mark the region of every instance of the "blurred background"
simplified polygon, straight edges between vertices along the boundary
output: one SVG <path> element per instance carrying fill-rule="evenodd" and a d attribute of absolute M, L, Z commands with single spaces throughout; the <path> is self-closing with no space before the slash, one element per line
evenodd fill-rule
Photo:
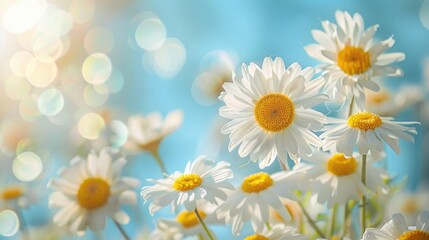
<path fill-rule="evenodd" d="M 264 57 L 282 57 L 287 65 L 297 62 L 306 67 L 320 64 L 308 56 L 302 47 L 315 42 L 311 35 L 311 29 L 321 29 L 321 20 L 335 21 L 334 15 L 336 10 L 361 13 L 367 27 L 376 24 L 381 25 L 375 37 L 382 40 L 394 35 L 396 42 L 391 51 L 406 53 L 406 60 L 400 63 L 405 73 L 403 77 L 379 79 L 383 84 L 382 93 L 368 94 L 369 110 L 398 119 L 421 122 L 415 144 L 402 142 L 399 156 L 388 150 L 384 165 L 401 188 L 401 196 L 418 197 L 428 201 L 429 161 L 429 101 L 429 0 L 392 1 L 388 0 L 330 1 L 223 1 L 55 0 L 0 0 L 0 22 L 0 190 L 12 184 L 24 185 L 35 192 L 34 202 L 22 211 L 24 222 L 19 221 L 7 212 L 7 201 L 0 199 L 0 239 L 21 239 L 19 228 L 31 229 L 32 239 L 120 239 L 119 233 L 110 220 L 102 233 L 87 232 L 83 238 L 64 236 L 52 223 L 53 211 L 48 209 L 48 195 L 52 191 L 45 186 L 60 167 L 66 166 L 75 155 L 85 156 L 91 149 L 98 150 L 108 145 L 121 149 L 128 137 L 127 118 L 132 115 L 160 112 L 163 117 L 173 110 L 180 109 L 184 112 L 183 125 L 162 141 L 159 151 L 168 171 L 183 170 L 187 162 L 193 160 L 202 153 L 217 161 L 226 159 L 236 170 L 234 181 L 238 184 L 244 175 L 257 171 L 257 165 L 240 158 L 236 151 L 227 152 L 228 137 L 220 134 L 219 129 L 226 122 L 218 116 L 218 108 L 222 105 L 217 98 L 225 81 L 231 81 L 231 73 L 243 63 L 262 63 Z M 162 178 L 159 168 L 150 153 L 127 155 L 128 163 L 122 175 L 140 179 L 143 186 L 147 185 L 146 178 Z M 124 227 L 133 239 L 145 239 L 154 228 L 154 219 L 148 214 L 147 205 L 139 198 L 137 206 L 125 208 L 132 220 Z M 230 238 L 230 229 L 225 227 L 213 227 L 219 238 Z M 161 210 L 155 217 L 175 217 L 167 210 Z M 334 117 L 336 112 L 321 106 L 319 110 Z M 267 171 L 278 171 L 280 167 L 274 164 Z"/>

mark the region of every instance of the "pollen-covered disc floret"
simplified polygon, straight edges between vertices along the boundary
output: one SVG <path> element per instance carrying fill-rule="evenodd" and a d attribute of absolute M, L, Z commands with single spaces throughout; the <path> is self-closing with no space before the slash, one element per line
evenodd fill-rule
<path fill-rule="evenodd" d="M 180 213 L 179 213 L 177 217 L 177 221 L 185 228 L 190 228 L 199 224 L 199 221 L 194 211 L 185 211 Z M 204 219 L 206 216 L 206 214 L 202 211 L 198 211 L 199 215 Z"/>
<path fill-rule="evenodd" d="M 315 70 L 309 67 L 302 69 L 300 65 L 295 62 L 286 68 L 283 61 L 279 58 L 274 59 L 265 58 L 261 67 L 253 63 L 248 66 L 242 65 L 241 75 L 234 75 L 233 83 L 224 83 L 225 92 L 221 94 L 220 99 L 225 102 L 225 106 L 221 107 L 219 111 L 220 115 L 230 120 L 222 129 L 221 133 L 230 135 L 230 143 L 227 150 L 231 151 L 238 147 L 238 152 L 241 157 L 246 157 L 250 155 L 250 161 L 259 162 L 259 167 L 262 169 L 272 164 L 277 157 L 285 163 L 288 156 L 295 161 L 298 162 L 302 156 L 310 156 L 312 152 L 312 147 L 319 147 L 323 144 L 314 132 L 322 129 L 326 119 L 324 115 L 310 108 L 323 103 L 327 100 L 327 96 L 321 93 L 325 80 L 322 76 L 312 80 Z"/>
<path fill-rule="evenodd" d="M 382 123 L 382 119 L 377 115 L 372 113 L 366 112 L 360 112 L 362 113 L 357 113 L 352 115 L 349 117 L 347 122 L 350 127 L 355 128 L 366 131 L 369 130 L 373 130 L 379 127 Z"/>
<path fill-rule="evenodd" d="M 414 139 L 412 135 L 417 133 L 414 127 L 409 127 L 408 125 L 420 124 L 416 122 L 395 122 L 393 118 L 387 117 L 381 117 L 376 114 L 368 112 L 359 112 L 352 115 L 347 119 L 338 119 L 330 118 L 328 124 L 325 128 L 325 132 L 320 135 L 320 137 L 324 142 L 323 150 L 326 150 L 343 153 L 347 156 L 351 156 L 356 146 L 360 154 L 366 154 L 370 153 L 375 156 L 383 152 L 385 143 L 397 153 L 399 153 L 399 139 L 404 139 L 413 143 Z"/>
<path fill-rule="evenodd" d="M 174 181 L 173 188 L 179 191 L 186 192 L 184 191 L 189 191 L 195 189 L 195 188 L 200 186 L 203 180 L 202 179 L 199 175 L 190 173 L 192 174 L 184 174 L 179 177 Z"/>
<path fill-rule="evenodd" d="M 268 240 L 270 239 L 266 237 L 258 234 L 255 234 L 248 236 L 243 239 L 244 240 Z"/>
<path fill-rule="evenodd" d="M 265 223 L 269 221 L 270 208 L 276 209 L 281 218 L 287 221 L 291 220 L 291 216 L 281 200 L 286 199 L 296 200 L 294 191 L 303 189 L 302 185 L 304 174 L 291 171 L 282 171 L 271 175 L 265 172 L 259 172 L 245 177 L 240 185 L 236 187 L 235 191 L 231 193 L 223 204 L 217 210 L 218 216 L 226 219 L 227 223 L 232 224 L 232 230 L 234 235 L 239 235 L 244 223 L 250 221 L 254 231 L 260 233 L 264 229 Z M 262 236 L 267 236 L 262 234 Z"/>
<path fill-rule="evenodd" d="M 139 181 L 132 178 L 120 178 L 120 171 L 127 161 L 119 156 L 114 162 L 112 159 L 116 154 L 109 149 L 105 148 L 97 155 L 91 151 L 87 159 L 77 157 L 71 161 L 71 166 L 63 169 L 59 172 L 59 178 L 54 178 L 49 185 L 57 191 L 51 194 L 49 198 L 49 206 L 52 208 L 61 208 L 53 217 L 54 222 L 60 226 L 65 226 L 71 233 L 82 234 L 89 228 L 95 231 L 103 230 L 105 226 L 106 217 L 111 217 L 115 221 L 121 224 L 127 224 L 129 220 L 128 215 L 120 209 L 120 204 L 134 204 L 136 200 L 136 195 L 132 189 L 139 185 Z"/>
<path fill-rule="evenodd" d="M 378 24 L 365 28 L 364 21 L 361 15 L 356 12 L 353 16 L 347 12 L 337 11 L 335 15 L 336 23 L 332 23 L 328 21 L 322 21 L 323 31 L 313 29 L 312 34 L 317 43 L 306 46 L 305 49 L 309 55 L 323 63 L 320 68 L 323 76 L 326 76 L 327 82 L 325 88 L 330 97 L 331 101 L 341 103 L 354 97 L 355 102 L 359 110 L 365 110 L 365 87 L 376 92 L 380 89 L 379 85 L 373 81 L 373 77 L 388 76 L 402 76 L 402 70 L 398 67 L 391 65 L 405 59 L 405 55 L 399 52 L 389 53 L 384 52 L 393 46 L 395 41 L 392 37 L 382 41 L 375 41 L 374 36 L 378 28 Z"/>
<path fill-rule="evenodd" d="M 176 172 L 165 178 L 157 180 L 149 179 L 155 185 L 142 187 L 141 195 L 145 201 L 151 201 L 149 207 L 149 211 L 152 215 L 160 209 L 170 204 L 172 212 L 180 205 L 184 205 L 187 211 L 191 212 L 195 210 L 197 203 L 207 201 L 213 204 L 217 205 L 228 197 L 225 191 L 234 187 L 226 180 L 231 179 L 233 175 L 229 164 L 223 161 L 216 164 L 212 161 L 208 160 L 205 156 L 199 156 L 194 162 L 188 162 L 184 172 Z"/>
<path fill-rule="evenodd" d="M 363 236 L 362 240 L 367 240 L 376 239 L 377 237 L 381 237 L 386 240 L 425 240 L 429 239 L 429 211 L 421 212 L 417 218 L 416 225 L 414 226 L 409 226 L 406 221 L 404 216 L 399 213 L 393 215 L 391 220 L 384 225 L 380 230 L 375 228 L 367 228 Z"/>
<path fill-rule="evenodd" d="M 353 75 L 365 73 L 371 65 L 370 60 L 370 54 L 359 47 L 346 46 L 338 52 L 337 59 L 338 65 L 342 71 L 349 75 Z"/>
<path fill-rule="evenodd" d="M 260 127 L 264 129 L 269 132 L 278 132 L 283 130 L 289 127 L 292 123 L 294 119 L 295 115 L 295 111 L 293 103 L 288 96 L 281 94 L 274 93 L 263 96 L 256 103 L 254 112 L 256 120 Z"/>
<path fill-rule="evenodd" d="M 337 176 L 346 176 L 356 172 L 357 166 L 357 161 L 352 157 L 347 158 L 341 153 L 337 153 L 332 156 L 327 162 L 326 166 L 328 171 L 333 174 Z"/>
<path fill-rule="evenodd" d="M 87 178 L 80 184 L 79 189 L 77 193 L 77 200 L 80 206 L 87 209 L 95 209 L 105 205 L 109 198 L 111 193 L 110 190 L 110 185 L 104 180 L 100 178 Z"/>
<path fill-rule="evenodd" d="M 264 172 L 260 172 L 251 175 L 245 178 L 242 183 L 241 187 L 244 192 L 251 193 L 258 193 L 268 188 L 273 185 L 273 181 L 270 176 L 270 175 Z"/>

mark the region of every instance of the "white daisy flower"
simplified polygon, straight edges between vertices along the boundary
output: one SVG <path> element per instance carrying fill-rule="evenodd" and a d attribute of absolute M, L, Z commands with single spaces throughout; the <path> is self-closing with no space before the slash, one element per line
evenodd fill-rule
<path fill-rule="evenodd" d="M 199 221 L 194 211 L 185 211 L 180 212 L 175 219 L 159 219 L 157 225 L 165 231 L 167 232 L 162 235 L 167 234 L 175 233 L 171 239 L 181 239 L 194 236 L 202 236 L 204 240 L 209 238 L 203 227 Z M 198 204 L 198 210 L 199 214 L 203 220 L 207 225 L 216 224 L 224 224 L 224 219 L 219 219 L 214 212 L 218 206 L 207 203 L 203 204 Z M 214 236 L 213 232 L 211 235 Z M 161 229 L 158 230 L 161 231 Z"/>
<path fill-rule="evenodd" d="M 391 220 L 384 225 L 381 229 L 369 228 L 366 229 L 364 234 L 362 240 L 425 240 L 429 239 L 429 212 L 426 211 L 421 213 L 418 217 L 416 226 L 408 226 L 403 215 L 399 213 L 393 215 Z"/>
<path fill-rule="evenodd" d="M 14 181 L 10 183 L 4 183 L 0 185 L 0 205 L 9 208 L 26 208 L 33 204 L 37 202 L 40 197 L 34 186 L 30 189 L 26 184 L 18 183 Z M 41 189 L 36 189 L 39 190 Z"/>
<path fill-rule="evenodd" d="M 326 89 L 331 99 L 338 102 L 342 102 L 353 97 L 353 95 L 359 109 L 363 111 L 365 104 L 365 96 L 364 89 L 367 88 L 376 91 L 380 90 L 378 84 L 372 81 L 372 77 L 381 76 L 402 76 L 402 70 L 395 66 L 391 66 L 392 63 L 399 62 L 405 59 L 405 55 L 399 52 L 389 53 L 383 53 L 393 46 L 395 41 L 392 37 L 378 43 L 372 39 L 378 28 L 378 24 L 365 29 L 363 18 L 360 14 L 356 13 L 352 16 L 347 12 L 337 11 L 335 15 L 337 24 L 332 23 L 323 20 L 322 25 L 325 31 L 315 30 L 312 31 L 313 38 L 319 43 L 306 46 L 305 49 L 308 55 L 324 63 L 320 67 L 327 79 Z"/>
<path fill-rule="evenodd" d="M 138 115 L 130 116 L 128 120 L 128 131 L 129 137 L 127 141 L 124 146 L 125 149 L 132 153 L 137 153 L 143 151 L 147 151 L 153 153 L 157 152 L 162 139 L 180 127 L 183 121 L 183 112 L 180 110 L 176 110 L 167 114 L 164 120 L 162 120 L 162 116 L 157 112 L 151 113 L 146 116 Z"/>
<path fill-rule="evenodd" d="M 87 160 L 77 157 L 72 160 L 70 168 L 64 168 L 59 171 L 60 178 L 56 178 L 50 181 L 49 186 L 58 191 L 53 193 L 49 196 L 49 208 L 60 208 L 53 218 L 54 222 L 59 226 L 64 226 L 71 232 L 79 235 L 84 234 L 87 228 L 96 231 L 104 230 L 105 224 L 105 218 L 110 217 L 115 221 L 121 224 L 126 224 L 130 221 L 128 215 L 120 209 L 120 204 L 135 204 L 136 200 L 136 195 L 132 188 L 139 186 L 139 181 L 133 178 L 125 177 L 120 177 L 121 170 L 126 163 L 126 159 L 122 158 L 112 161 L 112 157 L 109 149 L 103 149 L 98 156 L 93 152 L 89 154 Z"/>
<path fill-rule="evenodd" d="M 302 162 L 294 167 L 297 171 L 304 171 L 311 182 L 311 192 L 317 194 L 318 202 L 324 204 L 325 202 L 330 209 L 336 204 L 344 204 L 349 200 L 358 200 L 362 195 L 366 194 L 366 188 L 361 179 L 361 172 L 362 166 L 361 155 L 356 153 L 351 157 L 346 157 L 341 153 L 337 153 L 333 154 L 325 152 L 316 152 L 311 158 L 307 159 L 312 164 L 310 165 Z M 385 170 L 375 167 L 370 163 L 375 162 L 370 154 L 367 159 L 366 186 L 374 192 L 387 194 L 388 186 L 383 182 L 388 176 Z"/>
<path fill-rule="evenodd" d="M 147 179 L 156 185 L 150 186 L 142 187 L 141 195 L 145 201 L 152 201 L 149 206 L 149 211 L 151 215 L 165 206 L 170 205 L 172 213 L 178 206 L 183 204 L 188 211 L 195 211 L 197 203 L 206 200 L 211 203 L 218 205 L 221 200 L 225 200 L 227 196 L 226 190 L 234 188 L 227 180 L 232 178 L 233 174 L 228 163 L 221 161 L 215 165 L 213 161 L 207 160 L 206 156 L 200 156 L 193 162 L 188 162 L 183 174 L 177 171 L 163 179 L 156 180 L 152 179 Z"/>
<path fill-rule="evenodd" d="M 429 197 L 429 190 L 423 190 L 425 187 L 422 188 L 423 191 L 411 192 L 406 192 L 402 191 L 395 194 L 389 198 L 386 207 L 386 215 L 390 216 L 395 213 L 400 212 L 402 213 L 408 223 L 415 226 L 418 214 L 423 211 L 428 209 Z"/>
<path fill-rule="evenodd" d="M 272 164 L 277 156 L 285 163 L 288 155 L 295 161 L 299 161 L 300 156 L 310 156 L 312 152 L 311 146 L 321 147 L 321 140 L 310 130 L 320 130 L 326 121 L 326 116 L 310 108 L 327 100 L 327 96 L 319 93 L 324 84 L 324 78 L 312 79 L 315 71 L 310 67 L 303 69 L 296 62 L 286 69 L 282 59 L 278 58 L 274 60 L 265 57 L 262 68 L 253 63 L 248 66 L 242 64 L 242 77 L 235 76 L 232 83 L 224 83 L 225 92 L 219 97 L 227 105 L 220 108 L 219 112 L 221 116 L 231 120 L 222 129 L 222 134 L 230 134 L 230 143 L 228 148 L 230 152 L 240 145 L 238 152 L 241 157 L 249 156 L 253 162 L 259 161 L 259 167 L 264 168 Z"/>
<path fill-rule="evenodd" d="M 271 229 L 266 228 L 261 232 L 263 233 L 257 233 L 246 237 L 242 240 L 287 240 L 291 239 L 298 240 L 306 240 L 309 238 L 305 236 L 298 234 L 295 228 L 290 226 L 286 226 L 283 224 L 276 224 L 271 227 Z"/>
<path fill-rule="evenodd" d="M 389 117 L 381 117 L 376 114 L 368 112 L 360 112 L 351 115 L 347 120 L 343 119 L 336 119 L 332 118 L 328 120 L 330 125 L 324 127 L 326 131 L 319 136 L 324 142 L 323 149 L 343 153 L 347 156 L 352 156 L 354 147 L 356 146 L 360 154 L 367 154 L 370 152 L 376 158 L 384 149 L 383 142 L 386 142 L 398 155 L 400 151 L 398 144 L 400 138 L 404 139 L 408 141 L 414 142 L 414 138 L 410 134 L 417 134 L 415 128 L 406 126 L 412 124 L 419 124 L 416 122 L 395 122 L 393 118 Z"/>
<path fill-rule="evenodd" d="M 281 200 L 284 198 L 291 199 L 296 199 L 292 191 L 301 189 L 301 179 L 304 175 L 303 173 L 290 171 L 287 172 L 283 171 L 270 175 L 264 172 L 252 174 L 246 177 L 241 184 L 218 209 L 218 215 L 225 218 L 227 223 L 232 225 L 232 231 L 234 235 L 239 235 L 244 223 L 250 221 L 254 232 L 260 232 L 263 230 L 265 223 L 269 221 L 270 217 L 270 207 L 274 208 L 283 219 L 290 221 L 291 217 L 288 211 L 284 206 Z"/>

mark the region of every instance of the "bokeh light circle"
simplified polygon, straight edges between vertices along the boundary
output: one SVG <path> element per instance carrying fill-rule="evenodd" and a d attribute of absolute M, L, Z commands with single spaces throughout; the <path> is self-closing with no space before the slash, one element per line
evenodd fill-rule
<path fill-rule="evenodd" d="M 27 78 L 30 83 L 31 84 L 36 87 L 45 87 L 51 84 L 56 78 L 58 71 L 57 67 L 55 63 L 56 62 L 43 62 L 35 58 L 33 58 L 27 65 L 25 73 Z"/>
<path fill-rule="evenodd" d="M 6 209 L 8 210 L 2 210 L 0 213 L 0 235 L 4 236 L 5 237 L 10 237 L 14 235 L 18 232 L 20 223 L 19 224 L 19 219 L 16 213 L 13 211 Z"/>
<path fill-rule="evenodd" d="M 126 142 L 128 138 L 128 129 L 126 125 L 122 122 L 117 120 L 113 120 L 110 125 L 113 133 L 113 135 L 111 138 L 111 142 L 113 147 L 117 147 L 118 148 L 124 145 Z"/>
<path fill-rule="evenodd" d="M 25 70 L 27 65 L 33 58 L 32 54 L 28 52 L 24 51 L 19 51 L 14 54 L 10 60 L 10 67 L 13 74 L 19 77 L 25 77 Z"/>
<path fill-rule="evenodd" d="M 93 1 L 91 0 L 74 0 L 70 5 L 69 12 L 72 16 L 75 23 L 80 24 L 84 24 L 90 21 L 94 14 L 95 10 L 95 5 Z"/>
<path fill-rule="evenodd" d="M 47 116 L 52 116 L 57 114 L 61 111 L 64 106 L 64 98 L 62 93 L 56 89 L 52 88 L 52 89 L 45 90 L 39 97 L 38 102 L 38 108 L 41 113 Z"/>
<path fill-rule="evenodd" d="M 181 42 L 177 39 L 171 38 L 173 39 L 167 39 L 165 43 L 159 48 L 154 52 L 153 65 L 154 70 L 160 78 L 168 79 L 173 78 L 182 68 L 185 62 L 186 58 L 186 52 L 185 48 Z"/>
<path fill-rule="evenodd" d="M 108 94 L 101 94 L 97 92 L 94 86 L 90 85 L 89 85 L 85 87 L 83 94 L 84 99 L 86 103 L 87 104 L 91 107 L 98 107 L 104 104 L 108 99 Z M 101 86 L 99 85 L 94 85 L 97 86 Z"/>
<path fill-rule="evenodd" d="M 135 39 L 137 43 L 142 49 L 147 50 L 154 50 L 160 47 L 164 42 L 167 36 L 167 32 L 163 23 L 157 18 L 149 18 L 142 21 L 138 26 L 135 33 Z"/>
<path fill-rule="evenodd" d="M 89 54 L 96 53 L 105 53 L 105 54 L 109 53 L 112 49 L 114 45 L 114 39 L 111 33 L 108 29 L 104 28 L 94 28 L 87 32 L 87 33 L 85 37 L 84 44 L 85 49 Z"/>
<path fill-rule="evenodd" d="M 22 99 L 19 105 L 19 111 L 22 118 L 29 121 L 33 121 L 37 120 L 40 116 L 41 114 L 38 108 L 37 103 L 37 102 L 32 95 L 28 95 Z"/>
<path fill-rule="evenodd" d="M 15 34 L 23 33 L 30 29 L 34 25 L 37 23 L 40 18 L 44 13 L 46 8 L 46 3 L 42 0 L 20 0 L 17 1 L 3 12 L 2 20 L 4 28 L 8 31 Z"/>
<path fill-rule="evenodd" d="M 14 100 L 20 100 L 27 96 L 30 92 L 31 90 L 31 86 L 27 81 L 25 78 L 22 78 L 12 75 L 6 79 L 5 84 L 5 91 L 7 96 Z"/>
<path fill-rule="evenodd" d="M 88 113 L 82 117 L 79 121 L 78 126 L 78 130 L 81 136 L 84 138 L 88 139 L 93 140 L 98 138 L 105 127 L 105 123 L 103 118 L 98 114 L 94 113 Z"/>
<path fill-rule="evenodd" d="M 84 78 L 88 83 L 95 84 L 100 84 L 106 81 L 110 76 L 112 69 L 112 65 L 110 60 L 109 57 L 102 53 L 94 53 L 87 57 L 83 64 L 82 69 L 82 74 Z"/>
<path fill-rule="evenodd" d="M 33 181 L 39 176 L 43 169 L 43 164 L 39 156 L 32 152 L 23 152 L 17 156 L 13 162 L 12 169 L 14 174 L 16 178 L 22 181 Z"/>

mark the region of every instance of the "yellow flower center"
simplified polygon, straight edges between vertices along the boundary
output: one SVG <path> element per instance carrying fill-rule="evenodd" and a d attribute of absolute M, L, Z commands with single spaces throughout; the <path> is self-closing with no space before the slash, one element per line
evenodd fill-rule
<path fill-rule="evenodd" d="M 428 240 L 429 238 L 429 232 L 426 232 L 422 230 L 414 230 L 403 233 L 398 240 Z"/>
<path fill-rule="evenodd" d="M 352 115 L 348 118 L 348 122 L 347 122 L 350 127 L 355 128 L 366 131 L 369 130 L 373 130 L 379 127 L 382 123 L 382 119 L 377 115 L 372 113 L 366 112 L 360 112 L 362 113 L 357 113 Z"/>
<path fill-rule="evenodd" d="M 419 206 L 418 202 L 415 199 L 411 198 L 405 201 L 401 207 L 401 212 L 410 214 L 418 212 L 419 210 L 418 206 Z"/>
<path fill-rule="evenodd" d="M 337 153 L 332 156 L 327 162 L 327 170 L 331 173 L 337 176 L 345 176 L 351 174 L 355 172 L 357 168 L 357 162 L 353 157 L 347 158 L 341 153 Z"/>
<path fill-rule="evenodd" d="M 337 61 L 338 65 L 343 72 L 349 75 L 361 74 L 367 71 L 370 66 L 371 66 L 369 53 L 364 51 L 362 48 L 358 47 L 349 46 L 345 46 L 342 50 L 338 52 Z"/>
<path fill-rule="evenodd" d="M 110 190 L 110 186 L 105 180 L 98 178 L 88 178 L 82 182 L 79 188 L 77 195 L 77 200 L 80 206 L 87 209 L 95 209 L 104 206 L 108 200 L 111 194 Z"/>
<path fill-rule="evenodd" d="M 271 93 L 260 98 L 256 103 L 254 111 L 254 115 L 256 120 L 260 127 L 270 132 L 278 132 L 283 130 L 289 127 L 292 123 L 294 119 L 295 115 L 295 111 L 294 104 L 288 96 L 282 94 L 276 93 Z"/>
<path fill-rule="evenodd" d="M 181 192 L 192 190 L 197 187 L 201 185 L 203 180 L 199 175 L 191 173 L 192 174 L 184 174 L 177 178 L 174 183 L 173 186 L 173 188 L 179 191 L 183 191 Z"/>
<path fill-rule="evenodd" d="M 244 192 L 251 193 L 257 193 L 262 191 L 266 189 L 272 185 L 273 181 L 269 174 L 268 174 L 264 172 L 260 172 L 248 176 L 243 180 L 242 185 L 241 187 Z"/>
<path fill-rule="evenodd" d="M 199 221 L 195 213 L 196 212 L 184 211 L 177 216 L 177 221 L 181 224 L 182 224 L 184 228 L 190 228 L 199 224 Z M 204 219 L 206 216 L 207 215 L 203 212 L 199 210 L 198 211 L 199 215 Z"/>
<path fill-rule="evenodd" d="M 268 240 L 270 239 L 266 237 L 258 234 L 253 234 L 255 235 L 251 235 L 243 239 L 244 240 Z"/>
<path fill-rule="evenodd" d="M 23 194 L 24 193 L 22 188 L 18 187 L 11 187 L 4 189 L 1 195 L 2 199 L 7 200 L 5 201 L 12 200 L 16 199 L 22 196 Z"/>

